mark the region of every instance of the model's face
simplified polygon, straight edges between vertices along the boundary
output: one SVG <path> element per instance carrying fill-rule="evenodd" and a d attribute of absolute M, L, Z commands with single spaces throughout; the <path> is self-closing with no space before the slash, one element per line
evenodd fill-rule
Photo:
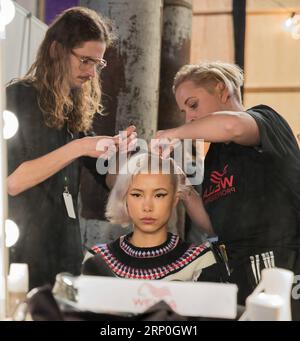
<path fill-rule="evenodd" d="M 171 215 L 173 207 L 176 206 L 178 199 L 174 192 L 174 187 L 171 181 L 171 176 L 167 174 L 140 174 L 134 176 L 131 184 L 127 193 L 127 201 L 128 213 L 133 222 L 135 229 L 139 229 L 142 233 L 152 234 L 163 231 L 167 228 L 168 221 Z"/>
<path fill-rule="evenodd" d="M 187 122 L 202 118 L 213 112 L 220 111 L 224 110 L 223 104 L 221 100 L 216 91 L 212 94 L 208 92 L 205 88 L 197 86 L 191 81 L 186 81 L 180 84 L 175 93 L 176 101 L 181 111 L 185 113 L 186 121 Z"/>
<path fill-rule="evenodd" d="M 97 63 L 102 59 L 105 52 L 106 46 L 105 42 L 93 41 L 89 41 L 84 43 L 79 47 L 73 49 L 70 55 L 71 67 L 71 75 L 70 84 L 71 88 L 80 88 L 86 82 L 92 79 L 96 75 L 97 71 Z M 84 62 L 81 61 L 84 60 Z"/>

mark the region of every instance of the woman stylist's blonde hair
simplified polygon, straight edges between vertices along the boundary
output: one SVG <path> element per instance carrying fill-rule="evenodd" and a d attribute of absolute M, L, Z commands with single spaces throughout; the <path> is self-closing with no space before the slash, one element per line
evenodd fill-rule
<path fill-rule="evenodd" d="M 220 62 L 216 61 L 217 62 L 204 62 L 199 64 L 191 65 L 186 65 L 181 68 L 177 73 L 174 80 L 173 87 L 173 92 L 175 93 L 180 84 L 186 81 L 191 81 L 197 86 L 205 88 L 207 91 L 212 93 L 216 85 L 221 82 L 225 85 L 231 95 L 234 95 L 241 103 L 241 93 L 240 88 L 243 84 L 244 79 L 242 70 L 236 65 L 227 63 Z"/>
<path fill-rule="evenodd" d="M 131 219 L 128 214 L 126 198 L 128 190 L 134 176 L 140 174 L 170 174 L 174 190 L 174 195 L 179 192 L 187 191 L 189 190 L 187 186 L 183 184 L 184 172 L 177 166 L 172 158 L 163 159 L 157 155 L 143 153 L 141 154 L 137 154 L 131 157 L 121 170 L 117 178 L 115 185 L 110 193 L 106 209 L 106 217 L 111 223 L 120 224 L 124 227 L 128 226 L 131 222 Z M 153 172 L 153 165 L 157 165 L 157 168 Z"/>

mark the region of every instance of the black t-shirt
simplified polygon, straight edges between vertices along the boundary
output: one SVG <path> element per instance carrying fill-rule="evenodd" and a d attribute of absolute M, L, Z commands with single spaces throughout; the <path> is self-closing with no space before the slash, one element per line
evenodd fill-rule
<path fill-rule="evenodd" d="M 258 105 L 246 111 L 254 118 L 259 128 L 261 145 L 257 147 L 250 147 L 239 145 L 235 143 L 212 143 L 205 159 L 205 171 L 202 194 L 204 203 L 210 217 L 216 233 L 229 247 L 247 253 L 259 248 L 274 247 L 299 249 L 300 243 L 300 154 L 298 145 L 294 136 L 286 121 L 270 107 L 263 105 Z"/>
<path fill-rule="evenodd" d="M 10 262 L 24 262 L 29 265 L 30 277 L 30 287 L 40 286 L 47 283 L 53 283 L 58 272 L 69 272 L 75 275 L 79 274 L 82 260 L 82 250 L 77 208 L 77 199 L 79 188 L 79 177 L 80 163 L 76 159 L 66 167 L 41 183 L 14 197 L 9 197 L 9 217 L 17 223 L 20 229 L 20 236 L 18 241 L 10 250 Z M 19 122 L 19 129 L 15 136 L 8 140 L 8 174 L 10 174 L 25 161 L 33 160 L 49 153 L 65 145 L 73 139 L 80 137 L 79 134 L 72 134 L 67 130 L 66 126 L 61 129 L 50 128 L 45 125 L 43 115 L 38 105 L 36 89 L 30 84 L 23 82 L 17 82 L 7 87 L 7 109 L 12 111 L 17 115 Z M 73 199 L 73 203 L 77 218 L 73 219 L 68 216 L 63 199 L 64 186 L 66 182 Z M 96 176 L 96 159 L 82 158 L 85 164 Z M 98 176 L 99 182 L 104 182 L 104 177 Z"/>

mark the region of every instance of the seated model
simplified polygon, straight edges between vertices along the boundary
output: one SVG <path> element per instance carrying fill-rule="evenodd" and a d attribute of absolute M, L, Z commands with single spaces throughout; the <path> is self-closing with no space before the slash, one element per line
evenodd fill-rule
<path fill-rule="evenodd" d="M 165 159 L 153 154 L 139 154 L 130 158 L 125 167 L 126 172 L 122 171 L 118 176 L 109 198 L 106 213 L 109 222 L 125 225 L 133 224 L 133 233 L 122 236 L 110 244 L 100 244 L 93 247 L 94 256 L 90 255 L 83 264 L 83 274 L 88 275 L 116 276 L 122 278 L 158 280 L 200 281 L 204 269 L 214 265 L 216 261 L 209 242 L 199 245 L 193 245 L 183 241 L 176 235 L 168 232 L 168 223 L 178 202 L 180 193 L 187 190 L 187 186 L 181 183 L 183 178 L 182 173 L 174 164 L 173 159 Z M 157 170 L 153 173 L 153 165 L 157 165 Z"/>

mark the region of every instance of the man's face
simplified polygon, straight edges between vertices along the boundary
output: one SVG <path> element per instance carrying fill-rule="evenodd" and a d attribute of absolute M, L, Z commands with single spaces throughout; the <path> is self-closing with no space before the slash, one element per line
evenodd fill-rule
<path fill-rule="evenodd" d="M 104 52 L 105 54 L 106 45 L 104 42 L 94 41 L 89 41 L 84 43 L 79 47 L 73 49 L 70 55 L 71 71 L 70 88 L 81 88 L 84 83 L 92 79 L 96 75 L 97 71 L 97 65 L 103 58 Z"/>
<path fill-rule="evenodd" d="M 220 111 L 224 110 L 223 105 L 216 91 L 214 94 L 208 92 L 205 88 L 197 86 L 191 81 L 186 81 L 179 85 L 176 91 L 175 98 L 176 96 L 176 101 L 181 111 L 184 112 L 186 118 L 186 122 L 188 122 L 205 117 L 206 116 L 213 112 Z"/>

